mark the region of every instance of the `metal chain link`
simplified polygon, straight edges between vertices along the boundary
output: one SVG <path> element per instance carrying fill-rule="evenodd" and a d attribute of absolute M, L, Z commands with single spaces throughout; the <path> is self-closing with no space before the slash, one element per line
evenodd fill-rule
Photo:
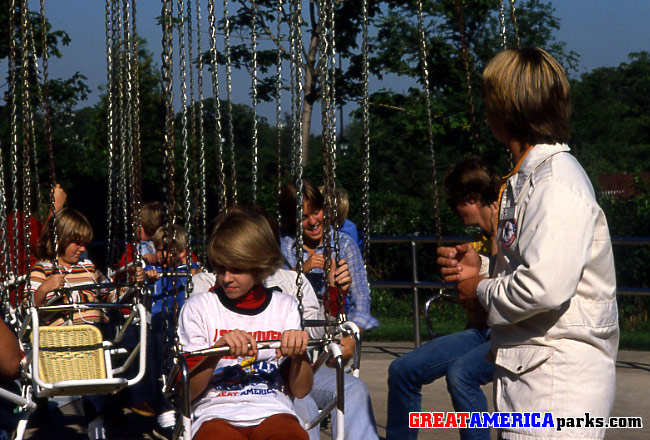
<path fill-rule="evenodd" d="M 108 168 L 107 214 L 107 244 L 106 264 L 111 266 L 113 258 L 113 210 L 114 188 L 113 166 L 114 158 L 114 128 L 113 123 L 114 119 L 113 112 L 113 50 L 114 8 L 114 4 L 109 0 L 105 0 L 105 26 L 106 48 L 107 74 L 107 142 Z"/>
<path fill-rule="evenodd" d="M 302 162 L 303 158 L 302 141 L 301 105 L 302 87 L 302 48 L 301 44 L 302 36 L 302 15 L 301 0 L 291 0 L 291 16 L 290 20 L 291 34 L 291 61 L 293 85 L 296 87 L 292 90 L 292 107 L 294 111 L 292 123 L 293 127 L 292 134 L 292 147 L 295 169 L 296 195 L 296 269 L 297 273 L 296 282 L 297 290 L 296 294 L 301 322 L 301 328 L 304 328 L 304 315 L 302 283 L 302 275 L 304 268 L 302 215 L 303 217 L 303 169 Z"/>
<path fill-rule="evenodd" d="M 279 201 L 282 184 L 282 108 L 281 104 L 282 92 L 282 49 L 278 46 L 276 61 L 276 94 L 275 98 L 276 108 L 276 128 L 277 132 L 276 141 L 276 202 L 276 222 L 280 223 Z M 277 33 L 278 42 L 281 38 L 283 16 L 283 4 L 282 0 L 278 0 L 276 13 Z"/>
<path fill-rule="evenodd" d="M 7 219 L 7 204 L 5 188 L 4 157 L 3 145 L 0 139 L 0 242 L 3 246 L 0 250 L 3 262 L 0 266 L 0 279 L 4 280 L 8 280 L 8 274 L 11 270 L 9 239 Z"/>
<path fill-rule="evenodd" d="M 253 117 L 252 140 L 252 204 L 255 205 L 257 200 L 258 161 L 258 132 L 257 109 L 258 102 L 257 57 L 257 34 L 256 11 L 256 0 L 251 0 L 251 29 L 252 77 L 252 97 Z"/>
<path fill-rule="evenodd" d="M 186 295 L 190 293 L 193 289 L 191 269 L 191 251 L 190 247 L 192 232 L 191 210 L 190 169 L 189 155 L 188 132 L 188 108 L 186 58 L 187 57 L 185 39 L 186 39 L 184 13 L 185 6 L 183 0 L 177 0 L 177 7 L 178 10 L 179 48 L 180 88 L 181 98 L 182 113 L 181 121 L 183 165 L 183 176 L 184 212 L 185 228 L 187 236 L 186 246 L 186 254 L 188 258 L 186 269 L 187 288 L 185 290 Z M 176 303 L 176 295 L 174 295 L 174 303 Z"/>
<path fill-rule="evenodd" d="M 500 35 L 502 40 L 501 43 L 501 50 L 505 50 L 507 46 L 506 30 L 505 21 L 505 16 L 504 9 L 503 0 L 499 0 L 499 21 Z"/>
<path fill-rule="evenodd" d="M 199 161 L 197 149 L 197 111 L 194 78 L 193 45 L 193 31 L 192 4 L 191 0 L 187 0 L 187 13 L 186 15 L 187 29 L 186 35 L 187 39 L 187 58 L 189 61 L 189 82 L 190 86 L 189 101 L 189 116 L 190 138 L 189 142 L 192 148 L 191 163 L 191 174 L 195 179 L 199 179 Z M 197 236 L 200 230 L 199 207 L 200 187 L 195 186 L 190 193 L 192 197 L 191 201 L 193 210 L 191 210 L 192 228 Z M 200 58 L 202 52 L 198 52 Z"/>
<path fill-rule="evenodd" d="M 434 212 L 436 223 L 437 246 L 440 247 L 442 240 L 441 220 L 439 202 L 438 180 L 437 176 L 435 152 L 433 137 L 431 102 L 428 74 L 427 49 L 426 44 L 422 6 L 422 0 L 417 0 L 418 37 L 422 70 L 422 78 L 424 85 L 425 102 L 427 121 L 427 134 L 431 160 L 433 185 Z M 442 280 L 442 289 L 446 288 L 444 278 Z"/>
<path fill-rule="evenodd" d="M 29 12 L 27 8 L 27 0 L 23 0 L 21 4 L 21 33 L 23 66 L 22 77 L 23 81 L 22 88 L 22 132 L 23 146 L 22 150 L 23 182 L 22 192 L 23 194 L 23 235 L 22 239 L 24 244 L 24 258 L 23 262 L 26 271 L 28 271 L 30 264 L 29 260 L 31 244 L 31 227 L 30 223 L 31 211 L 31 193 L 30 146 L 32 141 L 33 123 L 31 106 L 30 85 L 29 76 L 30 68 L 29 64 L 30 58 L 28 41 Z M 18 254 L 19 247 L 16 247 L 14 251 Z M 18 216 L 17 210 L 14 215 Z M 27 280 L 28 286 L 29 289 L 29 280 Z"/>
<path fill-rule="evenodd" d="M 199 156 L 199 195 L 200 193 L 199 217 L 200 231 L 199 250 L 200 248 L 199 259 L 203 268 L 207 266 L 206 248 L 207 232 L 207 207 L 206 184 L 206 164 L 204 134 L 204 114 L 203 91 L 203 70 L 204 66 L 202 52 L 201 25 L 201 1 L 197 0 L 196 4 L 197 22 L 197 42 L 198 64 L 197 69 L 198 73 L 197 77 L 198 99 L 198 134 Z"/>
<path fill-rule="evenodd" d="M 136 230 L 135 231 L 133 202 L 135 198 L 134 191 L 134 174 L 135 176 L 133 156 L 134 155 L 133 142 L 133 122 L 132 117 L 133 111 L 132 104 L 133 84 L 132 67 L 133 69 L 130 6 L 129 0 L 123 0 L 123 32 L 124 84 L 124 100 L 125 106 L 123 113 L 125 138 L 124 161 L 126 164 L 125 169 L 126 173 L 125 180 L 126 185 L 124 193 L 124 206 L 126 207 L 124 215 L 125 226 L 124 243 L 128 243 L 130 234 L 131 243 L 135 241 Z"/>
<path fill-rule="evenodd" d="M 49 78 L 48 80 L 49 70 L 48 59 L 47 26 L 45 14 L 45 7 L 44 0 L 40 0 L 41 31 L 43 76 L 43 85 L 44 123 L 45 139 L 47 148 L 49 175 L 52 190 L 49 194 L 50 211 L 53 217 L 55 213 L 55 197 L 56 178 L 54 162 L 54 150 L 52 138 L 51 107 L 49 97 Z M 53 244 L 57 244 L 58 240 L 56 229 L 52 228 L 52 236 Z"/>
<path fill-rule="evenodd" d="M 227 203 L 225 168 L 225 163 L 223 151 L 223 142 L 221 122 L 221 110 L 219 84 L 218 69 L 215 14 L 214 0 L 209 0 L 208 4 L 210 43 L 211 66 L 212 72 L 212 83 L 215 111 L 216 147 L 218 172 L 218 190 L 219 194 L 218 201 L 218 211 L 221 212 L 225 210 Z M 227 8 L 223 11 L 227 22 Z M 224 7 L 228 5 L 224 4 Z"/>
<path fill-rule="evenodd" d="M 132 49 L 133 53 L 132 58 L 133 85 L 132 89 L 133 113 L 132 112 L 134 162 L 133 169 L 133 198 L 132 202 L 133 210 L 133 220 L 134 242 L 140 242 L 141 238 L 140 230 L 141 224 L 141 207 L 142 197 L 141 174 L 141 146 L 140 123 L 140 103 L 139 84 L 140 80 L 139 71 L 139 52 L 136 13 L 137 15 L 137 5 L 136 0 L 132 0 Z M 133 253 L 134 251 L 133 260 L 138 268 L 141 264 L 142 256 L 133 246 Z M 135 298 L 142 298 L 139 294 L 142 286 L 138 286 L 139 291 Z"/>
<path fill-rule="evenodd" d="M 121 221 L 122 243 L 127 243 L 129 238 L 129 220 L 128 187 L 129 189 L 128 176 L 128 164 L 130 161 L 128 157 L 130 149 L 130 139 L 129 126 L 130 118 L 128 112 L 128 107 L 130 102 L 128 90 L 128 67 L 129 65 L 126 33 L 126 10 L 127 0 L 123 0 L 123 2 L 120 6 L 118 18 L 118 27 L 120 39 L 120 55 L 118 58 L 118 83 L 119 105 L 118 109 L 120 133 L 120 186 L 123 190 L 119 192 L 122 217 Z"/>
<path fill-rule="evenodd" d="M 224 16 L 224 49 L 226 57 L 226 69 L 228 124 L 228 143 L 230 156 L 231 174 L 231 204 L 237 204 L 238 194 L 237 187 L 236 166 L 236 162 L 234 142 L 234 134 L 232 96 L 232 79 L 231 56 L 230 31 L 230 24 L 228 0 L 224 0 L 223 4 Z"/>
<path fill-rule="evenodd" d="M 363 148 L 362 197 L 362 229 L 363 233 L 362 252 L 364 263 L 364 270 L 367 270 L 368 259 L 369 255 L 370 213 L 369 187 L 370 181 L 370 143 L 369 120 L 369 64 L 368 57 L 369 49 L 368 26 L 368 0 L 362 0 L 362 14 L 363 18 L 362 57 L 363 61 L 362 74 L 363 89 L 362 108 L 362 118 L 363 122 L 362 137 Z"/>
<path fill-rule="evenodd" d="M 230 24 L 228 0 L 224 0 L 223 6 L 224 12 L 224 49 L 226 56 L 226 72 L 228 120 L 228 142 L 230 158 L 231 186 L 231 204 L 237 204 L 238 195 L 236 171 L 236 161 L 234 141 L 233 109 L 232 100 L 232 72 L 231 63 Z"/>
<path fill-rule="evenodd" d="M 520 40 L 519 33 L 516 16 L 515 0 L 510 0 L 512 21 L 514 33 L 515 35 L 516 47 L 520 49 Z"/>
<path fill-rule="evenodd" d="M 18 97 L 17 74 L 17 59 L 18 55 L 15 41 L 16 13 L 16 7 L 15 0 L 11 0 L 10 7 L 10 55 L 9 59 L 10 91 L 11 107 L 10 111 L 11 125 L 11 135 L 10 146 L 11 158 L 10 163 L 12 167 L 11 171 L 12 179 L 12 202 L 13 222 L 12 226 L 13 236 L 13 249 L 17 250 L 19 245 L 18 228 L 19 198 L 18 185 Z M 18 252 L 14 252 L 11 259 L 11 265 L 9 266 L 9 275 L 18 274 Z"/>
<path fill-rule="evenodd" d="M 173 229 L 175 221 L 174 146 L 174 119 L 173 96 L 173 80 L 172 45 L 173 35 L 172 12 L 172 0 L 162 0 L 162 28 L 163 32 L 162 45 L 162 67 L 163 90 L 166 112 L 164 142 L 164 174 L 166 181 L 164 188 L 166 198 L 163 235 L 163 253 L 169 256 L 170 248 L 170 240 L 173 240 Z M 163 298 L 163 342 L 164 350 L 163 359 L 171 359 L 178 346 L 178 336 L 170 336 L 170 330 L 174 325 L 172 312 L 172 322 L 165 318 L 170 317 L 170 312 L 167 297 Z M 168 362 L 164 362 L 163 367 L 164 372 L 170 367 Z M 167 277 L 163 271 L 163 280 Z"/>

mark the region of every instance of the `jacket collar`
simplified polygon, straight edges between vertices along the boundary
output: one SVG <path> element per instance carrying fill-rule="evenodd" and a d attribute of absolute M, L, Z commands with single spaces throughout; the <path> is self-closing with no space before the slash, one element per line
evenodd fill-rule
<path fill-rule="evenodd" d="M 571 151 L 567 144 L 558 144 L 538 144 L 531 148 L 521 164 L 519 170 L 515 174 L 508 178 L 507 184 L 514 197 L 515 201 L 518 198 L 519 194 L 525 183 L 533 172 L 536 169 L 549 158 L 557 153 Z"/>

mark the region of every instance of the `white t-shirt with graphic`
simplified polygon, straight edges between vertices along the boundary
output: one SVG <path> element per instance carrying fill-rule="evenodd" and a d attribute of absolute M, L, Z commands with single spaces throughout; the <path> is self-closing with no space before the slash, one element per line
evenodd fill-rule
<path fill-rule="evenodd" d="M 235 426 L 255 426 L 274 414 L 285 413 L 295 415 L 291 398 L 285 393 L 283 381 L 280 374 L 279 365 L 285 358 L 276 359 L 275 349 L 258 350 L 258 358 L 244 357 L 235 358 L 221 357 L 206 390 L 192 402 L 192 436 L 194 436 L 203 422 L 217 418 L 225 419 Z M 204 292 L 195 294 L 187 300 L 180 313 L 178 332 L 183 351 L 192 351 L 210 347 L 225 334 L 236 329 L 247 331 L 258 340 L 280 339 L 282 332 L 288 329 L 300 329 L 300 320 L 296 301 L 290 296 L 267 289 L 267 298 L 260 307 L 253 309 L 235 308 L 221 292 Z"/>

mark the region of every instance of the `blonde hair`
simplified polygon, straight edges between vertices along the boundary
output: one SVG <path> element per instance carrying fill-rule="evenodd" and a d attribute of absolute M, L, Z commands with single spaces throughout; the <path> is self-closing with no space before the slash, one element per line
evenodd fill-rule
<path fill-rule="evenodd" d="M 343 226 L 348 215 L 350 205 L 349 202 L 348 192 L 344 189 L 338 186 L 335 191 L 335 195 L 336 207 L 337 211 L 336 224 L 339 228 Z M 325 199 L 326 197 L 326 190 L 325 186 L 319 186 L 319 190 L 322 194 Z"/>
<path fill-rule="evenodd" d="M 272 274 L 282 265 L 283 257 L 278 243 L 272 229 L 264 215 L 254 210 L 241 210 L 232 210 L 219 216 L 209 239 L 207 247 L 207 254 L 210 263 L 214 270 L 218 266 L 252 272 L 253 276 L 258 283 Z"/>
<path fill-rule="evenodd" d="M 153 236 L 162 225 L 163 222 L 164 206 L 161 202 L 147 202 L 141 205 L 141 224 L 145 233 L 149 236 Z"/>
<path fill-rule="evenodd" d="M 70 208 L 63 208 L 48 220 L 39 239 L 35 254 L 38 259 L 54 259 L 59 255 L 63 254 L 68 245 L 74 242 L 86 244 L 92 240 L 93 234 L 92 226 L 86 217 L 82 213 Z M 53 241 L 53 224 L 56 229 L 56 237 L 58 242 L 56 246 Z"/>
<path fill-rule="evenodd" d="M 570 135 L 570 86 L 562 66 L 546 52 L 539 48 L 521 48 L 502 51 L 493 58 L 484 69 L 482 83 L 488 117 L 502 124 L 504 129 L 518 140 L 533 145 L 541 143 L 566 143 Z"/>
<path fill-rule="evenodd" d="M 180 225 L 175 225 L 172 227 L 171 236 L 169 239 L 169 243 L 171 244 L 172 251 L 177 251 L 181 252 L 186 249 L 187 245 L 187 235 L 185 229 Z M 164 244 L 165 227 L 159 227 L 153 235 L 152 240 L 156 249 L 162 249 Z"/>

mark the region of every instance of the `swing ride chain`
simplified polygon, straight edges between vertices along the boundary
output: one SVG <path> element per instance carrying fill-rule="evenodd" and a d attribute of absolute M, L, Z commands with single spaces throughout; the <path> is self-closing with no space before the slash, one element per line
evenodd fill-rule
<path fill-rule="evenodd" d="M 166 197 L 163 236 L 163 253 L 169 256 L 170 248 L 170 242 L 173 238 L 174 214 L 175 210 L 174 195 L 174 135 L 172 68 L 172 42 L 173 38 L 172 15 L 172 0 L 163 0 L 161 13 L 163 34 L 162 43 L 162 73 L 166 113 L 164 142 L 164 173 L 167 183 L 163 186 Z M 167 301 L 169 294 L 167 290 L 163 294 L 163 346 L 165 350 L 163 366 L 163 372 L 170 367 L 166 360 L 173 358 L 177 347 L 177 337 L 170 340 L 170 328 L 173 328 L 174 322 L 169 323 L 169 318 L 173 313 Z M 163 281 L 168 277 L 164 270 L 162 275 Z"/>
<path fill-rule="evenodd" d="M 134 151 L 133 178 L 133 191 L 132 206 L 134 207 L 132 220 L 134 235 L 134 242 L 139 243 L 142 239 L 140 230 L 141 224 L 141 204 L 142 200 L 141 171 L 140 119 L 139 74 L 139 56 L 136 17 L 137 10 L 136 0 L 132 0 L 132 60 L 133 82 L 133 109 L 132 118 Z M 134 253 L 133 260 L 136 264 L 136 267 L 141 267 L 142 257 L 134 245 L 133 249 Z M 137 285 L 139 290 L 136 294 L 136 298 L 140 301 L 141 297 L 140 293 L 143 287 L 144 282 Z"/>
<path fill-rule="evenodd" d="M 111 0 L 105 0 L 105 24 L 107 75 L 107 140 L 108 170 L 107 223 L 107 242 L 108 240 L 106 261 L 108 266 L 112 265 L 113 221 L 113 194 L 114 190 L 113 181 L 113 155 L 114 151 L 113 138 L 113 71 L 113 61 L 112 48 L 113 42 L 111 30 L 113 27 L 113 8 Z"/>
<path fill-rule="evenodd" d="M 334 184 L 332 177 L 330 131 L 329 126 L 331 122 L 329 108 L 331 104 L 329 89 L 330 85 L 329 76 L 329 43 L 329 18 L 327 0 L 319 0 L 318 4 L 319 22 L 319 47 L 321 54 L 321 60 L 325 60 L 320 65 L 321 100 L 322 102 L 321 111 L 322 124 L 323 130 L 322 143 L 324 171 L 324 187 L 325 191 L 324 198 L 323 239 L 324 246 L 323 253 L 324 258 L 325 288 L 322 300 L 326 322 L 330 321 L 331 305 L 332 299 L 330 293 L 329 275 L 332 270 L 332 226 L 336 225 L 333 215 L 335 202 L 332 188 Z M 327 336 L 331 336 L 328 332 Z"/>
<path fill-rule="evenodd" d="M 363 88 L 362 117 L 363 121 L 363 175 L 362 173 L 363 187 L 362 189 L 363 197 L 362 211 L 363 219 L 362 229 L 363 233 L 362 253 L 364 264 L 364 269 L 367 269 L 369 249 L 370 208 L 369 193 L 370 169 L 369 114 L 369 71 L 368 54 L 369 50 L 368 43 L 368 0 L 362 0 L 363 32 L 362 50 L 363 62 L 362 76 Z"/>
<path fill-rule="evenodd" d="M 499 19 L 500 33 L 502 40 L 501 44 L 501 48 L 502 50 L 506 49 L 507 45 L 506 33 L 505 18 L 503 0 L 499 0 Z"/>
<path fill-rule="evenodd" d="M 203 122 L 204 116 L 203 89 L 203 62 L 201 32 L 201 1 L 196 1 L 197 21 L 197 40 L 198 66 L 197 85 L 199 97 L 198 102 L 199 112 L 198 121 L 199 159 L 200 199 L 199 216 L 200 229 L 199 236 L 200 236 L 199 247 L 200 251 L 199 255 L 202 268 L 207 266 L 205 249 L 207 229 L 206 208 L 207 203 L 206 194 L 206 171 L 204 133 L 204 126 Z"/>
<path fill-rule="evenodd" d="M 118 110 L 120 130 L 120 184 L 121 188 L 128 188 L 127 158 L 130 151 L 130 133 L 128 111 L 130 105 L 130 101 L 128 93 L 129 84 L 128 77 L 128 60 L 127 39 L 126 35 L 127 31 L 126 16 L 127 0 L 123 0 L 118 17 L 118 23 L 119 35 L 121 39 L 120 44 L 120 57 L 118 58 L 119 92 L 119 106 Z M 129 238 L 128 235 L 128 227 L 129 223 L 128 218 L 129 211 L 127 191 L 119 191 L 122 214 L 122 242 L 127 243 Z"/>
<path fill-rule="evenodd" d="M 295 111 L 293 121 L 292 145 L 295 169 L 296 195 L 296 267 L 297 275 L 296 280 L 298 305 L 301 324 L 301 328 L 304 328 L 303 288 L 303 281 L 302 276 L 304 268 L 302 215 L 303 217 L 303 184 L 301 128 L 300 115 L 300 97 L 302 93 L 301 82 L 301 53 L 299 47 L 301 39 L 301 0 L 290 0 L 291 18 L 291 54 L 292 78 L 295 77 L 295 87 L 292 91 L 292 106 Z"/>
<path fill-rule="evenodd" d="M 190 130 L 191 130 L 189 143 L 192 149 L 192 176 L 198 177 L 199 172 L 198 168 L 197 145 L 195 92 L 194 81 L 193 46 L 192 4 L 191 0 L 187 0 L 187 49 L 189 64 L 189 81 L 190 85 L 189 102 L 189 108 L 190 112 L 189 119 Z M 199 206 L 199 188 L 193 191 L 191 202 L 194 209 L 191 214 L 192 225 L 196 235 L 200 229 L 197 209 Z M 197 5 L 201 1 L 197 0 Z M 198 53 L 200 59 L 200 50 Z"/>
<path fill-rule="evenodd" d="M 277 185 L 276 190 L 276 221 L 280 224 L 279 201 L 282 184 L 282 167 L 281 163 L 282 155 L 282 120 L 281 94 L 282 84 L 282 52 L 279 47 L 277 52 L 276 67 L 277 71 L 276 78 L 276 95 L 275 99 L 276 107 L 276 128 L 277 132 L 276 141 L 276 181 Z M 278 0 L 276 17 L 277 27 L 277 37 L 280 42 L 281 39 L 281 33 L 283 5 L 282 0 Z"/>
<path fill-rule="evenodd" d="M 39 191 L 38 180 L 39 173 L 38 168 L 38 159 L 34 121 L 34 113 L 30 110 L 28 117 L 29 122 L 30 142 L 26 151 L 32 152 L 32 162 L 33 170 L 32 175 L 36 177 L 32 181 L 34 185 L 36 207 L 36 212 L 40 212 L 42 207 L 41 199 Z M 36 49 L 33 25 L 30 19 L 27 23 L 27 33 L 28 43 L 31 50 L 31 58 L 33 63 L 34 75 L 35 78 L 34 85 L 36 89 L 36 93 L 42 106 L 44 101 L 42 88 L 40 82 L 40 73 L 38 67 L 38 58 L 36 55 Z M 45 111 L 43 107 L 43 115 Z M 30 190 L 32 189 L 30 185 Z"/>
<path fill-rule="evenodd" d="M 330 99 L 329 114 L 329 127 L 330 133 L 329 140 L 331 167 L 330 173 L 332 184 L 331 190 L 333 195 L 332 221 L 335 226 L 333 230 L 334 235 L 333 239 L 334 245 L 334 257 L 336 264 L 335 270 L 338 269 L 338 263 L 341 259 L 340 250 L 340 232 L 338 222 L 338 207 L 339 205 L 338 194 L 336 190 L 336 158 L 337 144 L 336 121 L 336 78 L 335 13 L 335 4 L 334 0 L 329 0 L 328 3 L 330 39 L 329 48 L 329 54 L 331 70 L 330 79 L 331 83 L 329 89 L 331 95 Z M 347 319 L 343 310 L 343 293 L 342 288 L 337 282 L 337 306 L 339 323 L 344 323 Z"/>
<path fill-rule="evenodd" d="M 54 216 L 55 210 L 55 200 L 54 193 L 56 182 L 52 136 L 51 113 L 51 107 L 49 97 L 49 81 L 48 77 L 49 73 L 47 35 L 47 30 L 45 14 L 45 4 L 44 0 L 40 0 L 40 5 L 42 53 L 43 84 L 44 120 L 45 139 L 48 153 L 49 176 L 52 187 L 52 191 L 49 195 L 50 211 Z M 53 235 L 54 244 L 57 242 L 56 232 Z"/>
<path fill-rule="evenodd" d="M 8 280 L 7 274 L 10 272 L 10 256 L 8 238 L 7 211 L 5 186 L 4 159 L 4 154 L 2 142 L 0 140 L 0 182 L 3 182 L 0 185 L 0 242 L 2 245 L 0 252 L 2 252 L 2 257 L 4 261 L 2 265 L 0 265 L 0 280 Z M 5 310 L 9 310 L 6 307 Z"/>
<path fill-rule="evenodd" d="M 515 0 L 510 0 L 511 10 L 512 19 L 514 32 L 515 34 L 516 47 L 520 49 L 520 41 L 518 28 L 516 16 Z"/>
<path fill-rule="evenodd" d="M 258 103 L 257 56 L 257 43 L 256 0 L 251 0 L 251 43 L 252 65 L 252 96 L 253 118 L 252 145 L 252 205 L 255 205 L 257 200 L 258 161 L 258 132 L 257 109 Z"/>
<path fill-rule="evenodd" d="M 430 154 L 432 166 L 433 193 L 434 201 L 434 212 L 436 220 L 436 224 L 437 246 L 440 247 L 442 242 L 442 238 L 439 201 L 438 180 L 437 175 L 435 153 L 433 138 L 432 124 L 431 101 L 428 74 L 427 52 L 424 28 L 424 22 L 422 8 L 422 0 L 417 0 L 418 37 L 419 41 L 422 70 L 422 78 L 424 85 L 425 103 L 427 119 L 427 131 Z M 442 285 L 441 292 L 445 289 L 444 277 L 441 281 Z"/>
<path fill-rule="evenodd" d="M 185 31 L 184 8 L 184 0 L 178 0 L 177 4 L 179 19 L 178 25 L 179 31 L 180 90 L 181 94 L 182 116 L 182 134 L 183 160 L 184 202 L 185 226 L 187 238 L 186 245 L 186 254 L 188 258 L 186 269 L 187 288 L 185 290 L 186 295 L 190 293 L 193 289 L 191 270 L 191 253 L 190 246 L 192 229 L 191 228 L 191 198 L 189 168 L 188 124 L 187 89 L 186 57 L 187 57 L 185 41 L 186 35 Z M 176 295 L 174 295 L 174 303 L 176 303 Z"/>
<path fill-rule="evenodd" d="M 475 109 L 473 99 L 472 89 L 469 64 L 469 51 L 466 33 L 465 30 L 464 17 L 462 7 L 461 0 L 456 0 L 456 10 L 461 46 L 461 54 L 465 78 L 470 116 L 470 127 L 472 134 L 472 145 L 475 151 L 479 135 L 476 126 L 476 120 Z"/>
<path fill-rule="evenodd" d="M 223 4 L 224 16 L 224 47 L 226 58 L 226 68 L 228 123 L 228 143 L 230 151 L 231 169 L 231 204 L 237 204 L 238 194 L 237 189 L 236 166 L 234 143 L 234 133 L 232 97 L 232 80 L 231 57 L 230 32 L 230 24 L 228 0 L 224 0 Z M 224 182 L 223 190 L 225 194 L 225 182 Z"/>
<path fill-rule="evenodd" d="M 27 46 L 28 38 L 28 23 L 29 16 L 27 6 L 27 0 L 23 0 L 21 6 L 21 38 L 24 43 L 22 49 L 23 60 L 22 113 L 23 151 L 22 149 L 23 167 L 23 227 L 24 237 L 22 237 L 24 245 L 24 258 L 25 270 L 29 270 L 31 235 L 30 219 L 31 215 L 31 176 L 29 162 L 29 154 L 31 142 L 32 113 L 30 103 L 31 99 L 29 91 L 29 51 Z M 28 276 L 26 289 L 30 289 L 30 281 Z M 16 247 L 16 253 L 18 254 L 18 247 Z"/>
<path fill-rule="evenodd" d="M 18 201 L 19 197 L 18 188 L 18 149 L 17 94 L 17 52 L 15 40 L 16 14 L 16 7 L 15 0 L 11 0 L 10 9 L 10 55 L 9 59 L 11 102 L 11 141 L 10 141 L 12 185 L 13 218 L 12 231 L 14 231 L 13 238 L 13 249 L 18 250 L 19 241 L 18 232 L 18 209 L 19 205 Z M 18 253 L 16 250 L 11 257 L 11 266 L 8 266 L 9 278 L 18 275 Z"/>
<path fill-rule="evenodd" d="M 219 86 L 218 73 L 218 68 L 215 15 L 214 0 L 208 0 L 209 27 L 210 41 L 210 50 L 212 69 L 212 86 L 214 99 L 215 115 L 215 130 L 216 128 L 215 138 L 217 146 L 216 150 L 217 156 L 216 158 L 218 166 L 218 183 L 219 195 L 218 212 L 224 211 L 227 205 L 226 192 L 223 143 L 221 121 L 221 110 Z M 227 22 L 227 14 L 226 3 L 224 3 L 224 12 Z"/>
<path fill-rule="evenodd" d="M 123 118 L 125 127 L 126 139 L 124 162 L 128 163 L 125 167 L 129 170 L 125 177 L 125 182 L 129 191 L 124 194 L 125 201 L 124 202 L 125 209 L 124 216 L 124 243 L 127 243 L 129 239 L 128 233 L 131 228 L 131 241 L 135 243 L 135 238 L 136 234 L 134 217 L 135 217 L 134 201 L 135 197 L 134 193 L 135 189 L 134 180 L 135 173 L 133 157 L 134 157 L 133 136 L 133 122 L 132 118 L 133 110 L 132 105 L 133 83 L 132 69 L 133 67 L 130 10 L 129 0 L 123 0 L 123 21 L 124 25 L 123 36 L 123 49 L 125 80 L 124 94 L 125 96 L 125 108 L 123 111 Z M 130 223 L 128 217 L 129 213 L 131 217 Z M 129 209 L 129 200 L 131 209 Z M 133 249 L 135 253 L 135 245 Z"/>

